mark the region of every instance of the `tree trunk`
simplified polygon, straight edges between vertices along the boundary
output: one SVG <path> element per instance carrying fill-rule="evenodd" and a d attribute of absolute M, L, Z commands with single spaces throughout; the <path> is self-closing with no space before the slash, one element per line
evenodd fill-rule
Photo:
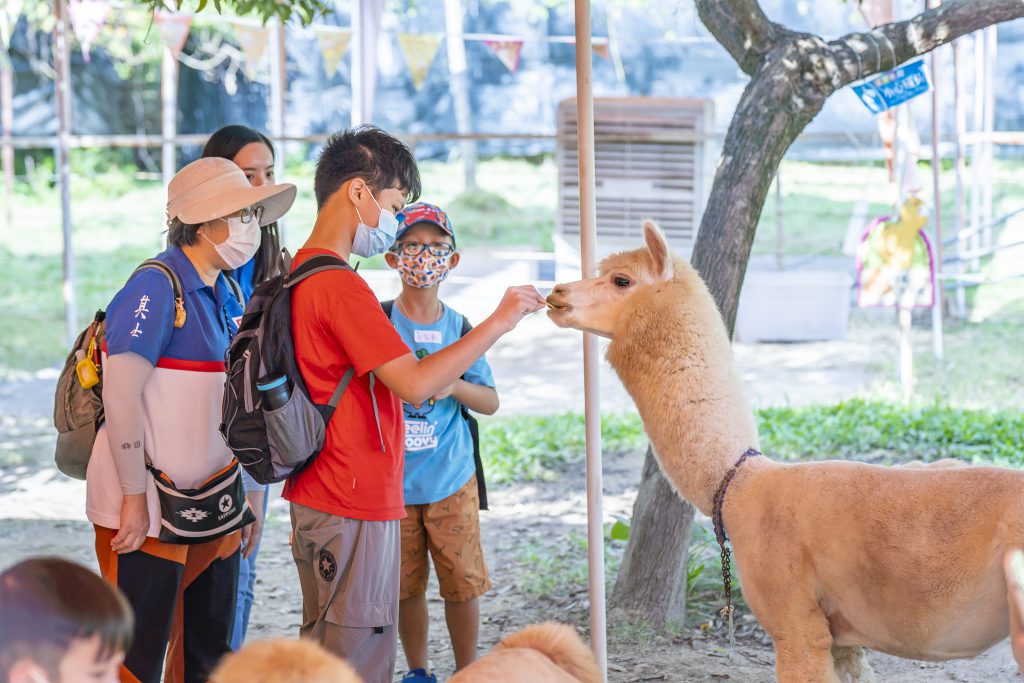
<path fill-rule="evenodd" d="M 723 143 L 723 149 L 691 259 L 692 266 L 701 274 L 718 306 L 730 336 L 734 331 L 739 295 L 762 207 L 780 162 L 786 151 L 810 120 L 818 113 L 826 98 L 804 100 L 804 109 L 796 113 L 785 109 L 786 99 L 794 99 L 789 75 L 795 71 L 782 66 L 795 50 L 781 48 L 769 56 L 763 69 L 756 73 L 743 92 Z"/>
<path fill-rule="evenodd" d="M 659 630 L 679 630 L 685 623 L 687 576 L 687 554 L 694 514 L 693 506 L 678 496 L 664 476 L 649 445 L 646 455 L 640 489 L 634 504 L 630 538 L 614 588 L 611 603 L 612 608 L 622 610 L 631 616 L 645 620 Z"/>

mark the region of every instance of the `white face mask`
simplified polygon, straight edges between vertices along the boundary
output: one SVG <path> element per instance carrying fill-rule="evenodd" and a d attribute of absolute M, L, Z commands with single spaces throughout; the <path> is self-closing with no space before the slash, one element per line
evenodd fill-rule
<path fill-rule="evenodd" d="M 249 223 L 243 223 L 241 217 L 235 216 L 227 219 L 219 218 L 228 224 L 229 234 L 227 239 L 220 244 L 215 244 L 204 233 L 200 233 L 214 248 L 230 269 L 237 269 L 251 260 L 259 248 L 261 241 L 261 233 L 256 219 L 251 219 Z"/>
<path fill-rule="evenodd" d="M 383 209 L 371 193 L 371 198 L 380 210 L 377 227 L 371 228 L 364 223 L 358 207 L 354 207 L 360 220 L 354 238 L 351 250 L 353 254 L 366 258 L 378 254 L 386 252 L 394 243 L 398 228 L 398 221 L 394 214 Z"/>

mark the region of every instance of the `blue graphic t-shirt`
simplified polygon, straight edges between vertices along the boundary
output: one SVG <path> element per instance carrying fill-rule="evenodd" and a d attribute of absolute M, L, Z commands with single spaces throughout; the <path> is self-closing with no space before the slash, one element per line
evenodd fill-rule
<path fill-rule="evenodd" d="M 461 406 L 454 398 L 449 397 L 437 402 L 429 401 L 417 408 L 404 402 L 405 434 L 404 496 L 407 506 L 438 502 L 451 495 L 464 485 L 475 472 L 472 441 L 468 426 L 461 413 Z M 440 321 L 432 324 L 415 323 L 404 316 L 397 305 L 392 308 L 391 319 L 402 338 L 417 357 L 422 358 L 451 344 L 461 337 L 464 316 L 445 305 Z M 494 387 L 494 382 L 490 367 L 485 357 L 481 357 L 470 368 L 462 379 L 475 384 Z"/>

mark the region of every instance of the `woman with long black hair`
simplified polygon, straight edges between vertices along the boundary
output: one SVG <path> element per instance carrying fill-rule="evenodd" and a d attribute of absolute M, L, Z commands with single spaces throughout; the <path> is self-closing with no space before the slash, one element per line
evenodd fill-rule
<path fill-rule="evenodd" d="M 242 125 L 228 125 L 219 129 L 210 136 L 202 152 L 201 157 L 219 157 L 233 161 L 245 174 L 252 186 L 275 185 L 274 169 L 276 157 L 272 143 L 263 133 Z M 255 256 L 241 267 L 233 271 L 233 277 L 240 285 L 247 300 L 255 287 L 278 274 L 280 270 L 280 242 L 277 222 L 261 227 L 261 244 Z"/>
<path fill-rule="evenodd" d="M 270 141 L 263 133 L 242 125 L 229 125 L 219 129 L 211 135 L 203 149 L 201 157 L 218 157 L 230 160 L 241 169 L 252 186 L 275 185 L 275 151 Z M 254 597 L 256 574 L 256 563 L 268 501 L 268 487 L 258 484 L 246 475 L 244 479 L 248 499 L 257 520 L 243 532 L 234 628 L 231 641 L 232 648 L 238 650 L 244 641 Z M 253 258 L 232 272 L 247 301 L 257 285 L 279 274 L 281 266 L 278 227 L 276 222 L 261 227 L 260 245 Z"/>

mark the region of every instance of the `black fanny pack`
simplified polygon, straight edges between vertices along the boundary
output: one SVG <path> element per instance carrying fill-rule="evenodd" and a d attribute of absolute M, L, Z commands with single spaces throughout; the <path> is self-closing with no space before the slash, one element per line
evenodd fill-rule
<path fill-rule="evenodd" d="M 161 524 L 159 541 L 176 544 L 196 544 L 211 541 L 238 530 L 255 521 L 255 517 L 247 501 L 240 469 L 237 460 L 233 459 L 229 465 L 208 479 L 195 489 L 179 489 L 167 475 L 151 465 L 146 465 L 154 477 L 161 508 Z"/>

